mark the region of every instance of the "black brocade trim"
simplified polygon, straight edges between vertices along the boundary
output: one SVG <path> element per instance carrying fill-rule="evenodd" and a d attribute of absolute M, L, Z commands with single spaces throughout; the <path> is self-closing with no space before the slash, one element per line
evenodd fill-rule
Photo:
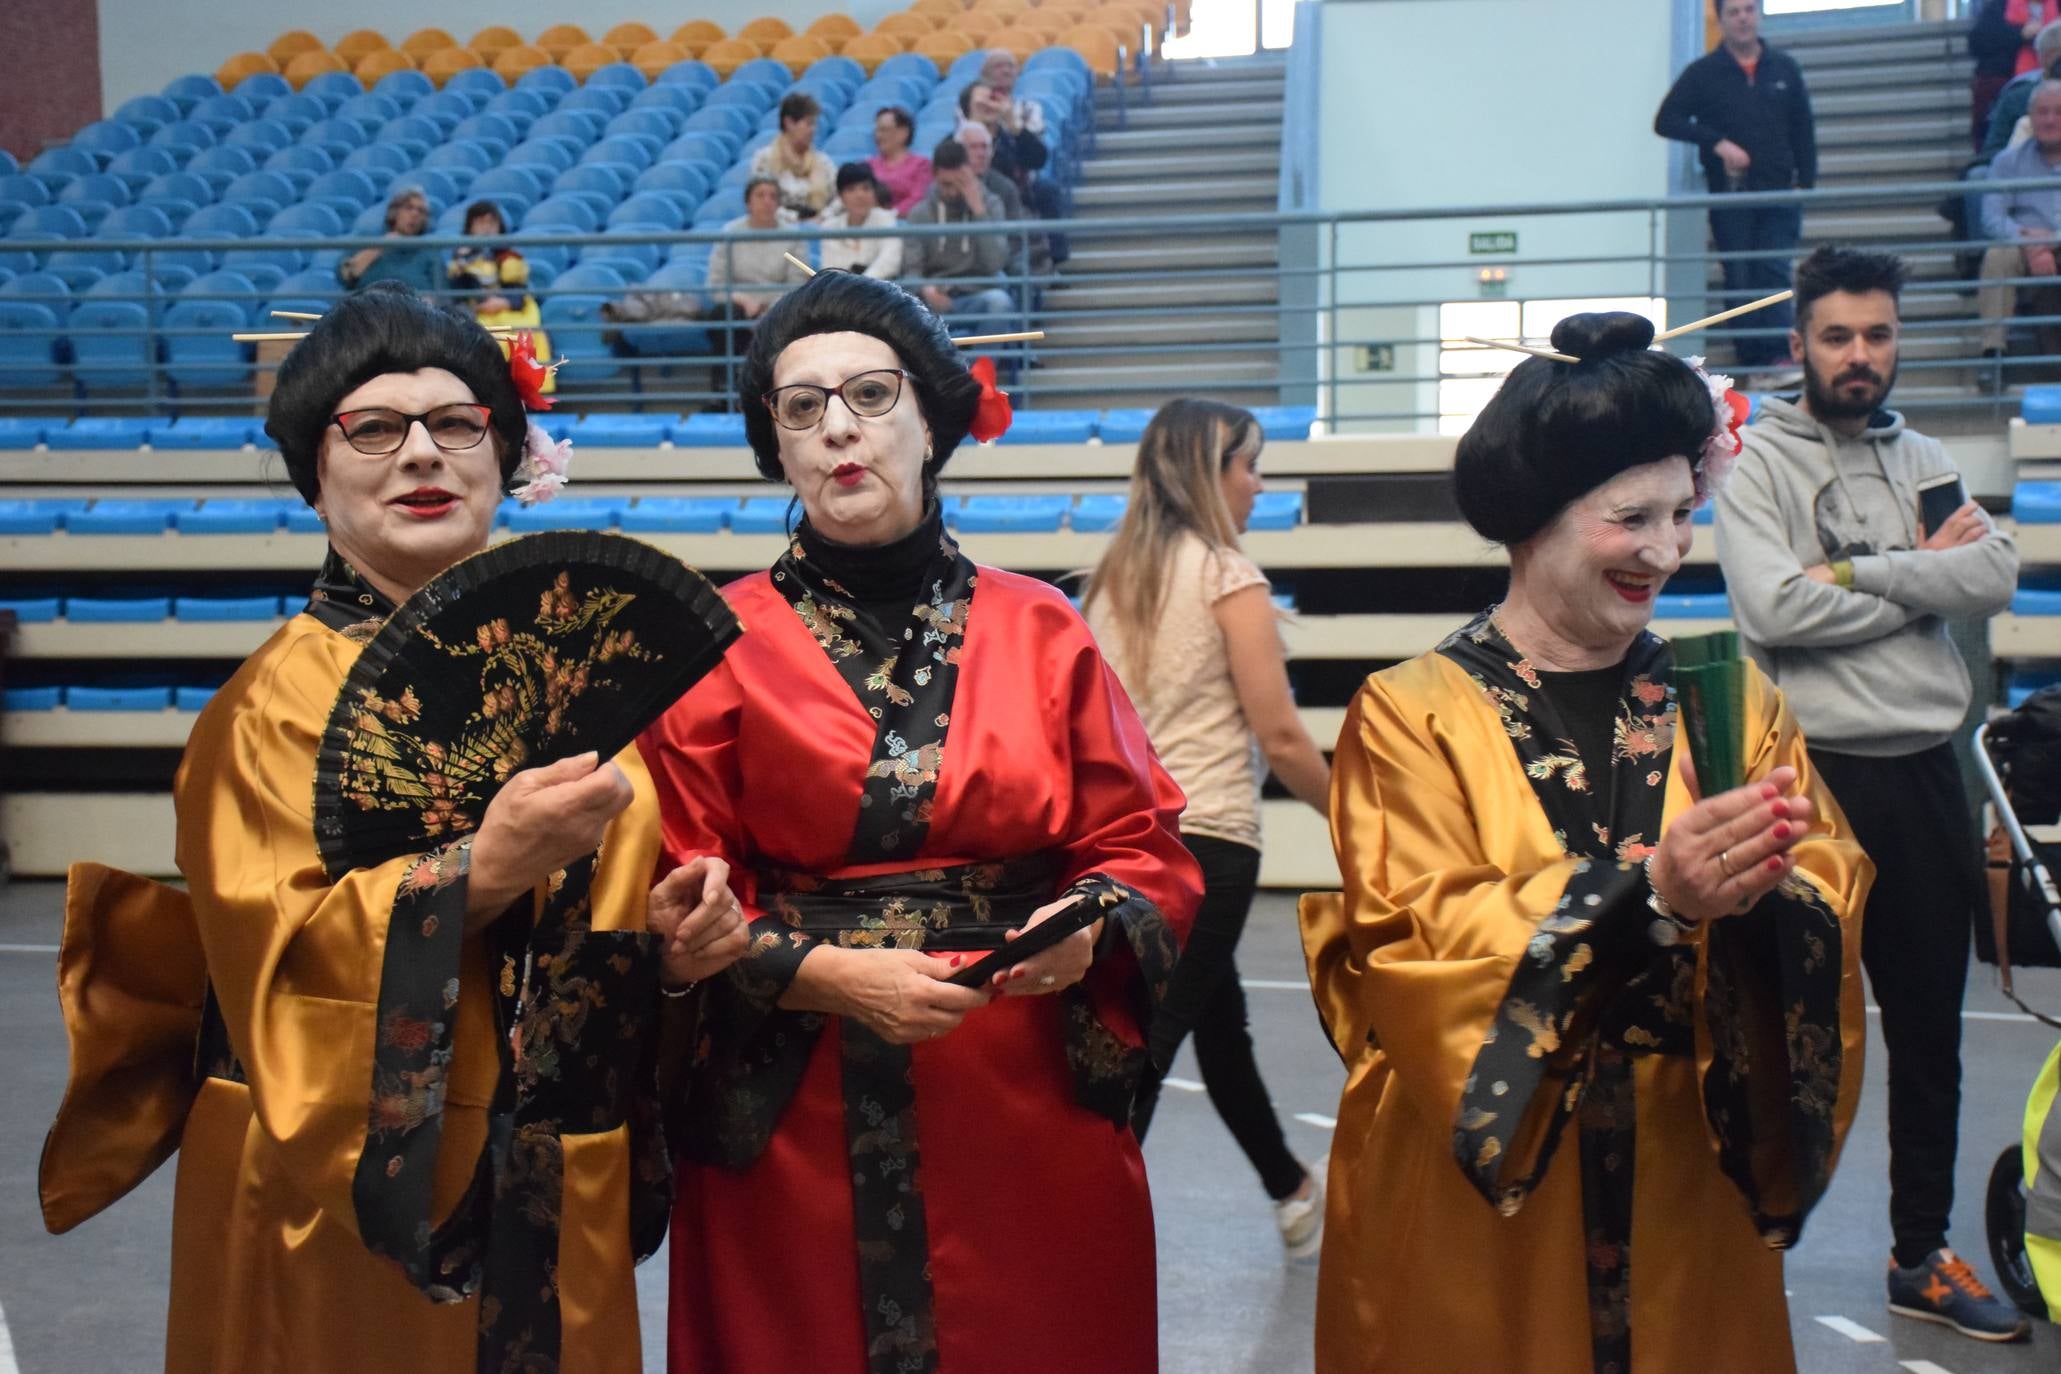
<path fill-rule="evenodd" d="M 396 605 L 365 579 L 331 546 L 313 584 L 304 611 L 331 629 L 363 643 L 396 610 Z"/>
<path fill-rule="evenodd" d="M 1099 965 L 1119 940 L 1128 950 L 1137 970 L 1131 1010 L 1143 1042 L 1138 1046 L 1127 1045 L 1100 1021 L 1085 983 L 1064 991 L 1068 1059 L 1074 1075 L 1077 1102 L 1119 1126 L 1128 1124 L 1139 1083 L 1149 1062 L 1150 1030 L 1179 954 L 1179 942 L 1157 906 L 1134 890 L 1096 872 L 1075 883 L 1069 892 L 1093 896 L 1102 910 L 1104 925 L 1096 960 Z"/>

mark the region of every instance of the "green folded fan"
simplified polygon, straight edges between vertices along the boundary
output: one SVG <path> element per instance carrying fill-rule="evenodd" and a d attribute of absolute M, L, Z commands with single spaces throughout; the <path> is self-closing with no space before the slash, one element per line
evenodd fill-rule
<path fill-rule="evenodd" d="M 1745 784 L 1744 727 L 1746 663 L 1741 654 L 1737 632 L 1721 631 L 1674 640 L 1675 672 L 1681 735 L 1688 741 L 1701 795 L 1706 798 Z"/>

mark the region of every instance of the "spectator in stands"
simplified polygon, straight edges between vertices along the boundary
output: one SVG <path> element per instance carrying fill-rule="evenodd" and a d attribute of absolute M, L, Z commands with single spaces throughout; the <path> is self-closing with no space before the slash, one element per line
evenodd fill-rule
<path fill-rule="evenodd" d="M 2033 90 L 2041 81 L 2054 74 L 2054 68 L 2061 63 L 2061 18 L 2044 25 L 2033 42 L 2038 65 L 2030 71 L 2014 76 L 2002 87 L 1988 116 L 1980 146 L 1979 162 L 1990 162 L 2008 147 L 2023 140 L 2017 137 L 2018 126 L 2027 114 Z"/>
<path fill-rule="evenodd" d="M 1994 1298 L 1948 1245 L 1959 1115 L 1961 1015 L 1973 913 L 1987 902 L 1975 828 L 1952 744 L 1971 705 L 1970 675 L 1948 631 L 1948 619 L 1985 618 L 2007 608 L 2016 587 L 2019 560 L 2012 540 L 1970 500 L 1932 530 L 1920 522 L 1920 483 L 1955 471 L 1941 444 L 1908 430 L 1884 405 L 1897 375 L 1903 263 L 1889 255 L 1823 247 L 1797 267 L 1794 346 L 1805 367 L 1801 400 L 1766 399 L 1717 505 L 1717 547 L 1738 628 L 1752 656 L 1780 685 L 1808 741 L 1809 765 L 1840 801 L 1855 837 L 1878 868 L 1862 923 L 1862 953 L 1888 1050 L 1891 1255 L 1887 1283 L 1891 1311 L 1947 1324 L 1979 1339 L 2022 1339 L 2028 1323 L 2010 1304 Z"/>
<path fill-rule="evenodd" d="M 1057 220 L 1066 216 L 1065 198 L 1055 181 L 1037 174 L 1049 161 L 1049 150 L 1045 142 L 1042 108 L 1032 101 L 1014 101 L 1006 91 L 998 92 L 983 79 L 962 89 L 959 99 L 962 121 L 986 125 L 993 141 L 993 168 L 1018 186 L 1020 205 L 1037 217 Z M 1053 233 L 1048 244 L 1051 262 L 1063 262 L 1069 254 L 1064 235 Z M 1015 67 L 1012 56 L 1006 74 L 1013 87 Z M 996 65 L 991 53 L 988 66 Z"/>
<path fill-rule="evenodd" d="M 779 108 L 779 135 L 756 153 L 751 166 L 751 176 L 774 179 L 779 189 L 782 206 L 799 219 L 812 219 L 828 205 L 834 193 L 835 170 L 827 155 L 813 145 L 821 110 L 816 99 L 804 91 L 794 91 L 782 98 Z"/>
<path fill-rule="evenodd" d="M 489 247 L 467 245 L 455 250 L 447 267 L 447 281 L 484 327 L 519 327 L 529 329 L 539 362 L 551 362 L 549 340 L 540 327 L 540 309 L 529 289 L 529 266 L 521 253 L 511 246 Z M 497 203 L 480 199 L 466 208 L 466 234 L 478 237 L 497 237 L 509 232 Z M 546 394 L 556 392 L 555 373 L 549 373 L 541 385 Z"/>
<path fill-rule="evenodd" d="M 937 314 L 980 315 L 1009 312 L 1017 305 L 1004 281 L 1009 249 L 1004 235 L 975 228 L 955 235 L 911 235 L 904 243 L 904 277 L 922 282 L 915 293 Z M 1000 221 L 999 206 L 972 171 L 966 148 L 949 137 L 938 145 L 933 154 L 934 180 L 931 190 L 907 218 L 909 225 L 981 225 Z"/>
<path fill-rule="evenodd" d="M 993 167 L 993 141 L 987 125 L 968 120 L 957 127 L 954 137 L 967 151 L 970 168 L 998 203 L 998 217 L 1009 222 L 1028 219 L 1018 186 Z M 1049 271 L 1053 263 L 1050 235 L 1041 232 L 1028 236 L 1027 252 L 1016 251 L 1016 245 L 1012 243 L 1011 262 L 1027 262 L 1029 270 L 1035 274 Z"/>
<path fill-rule="evenodd" d="M 807 272 L 788 261 L 787 254 L 806 259 L 807 246 L 799 237 L 774 233 L 797 222 L 783 204 L 780 184 L 770 176 L 754 176 L 745 186 L 744 197 L 747 213 L 724 224 L 724 234 L 735 236 L 716 245 L 710 257 L 706 283 L 713 301 L 712 313 L 717 317 L 755 319 L 785 292 L 807 278 Z"/>
<path fill-rule="evenodd" d="M 978 81 L 966 88 L 973 91 L 971 116 L 1013 135 L 1027 132 L 1034 135 L 1042 135 L 1045 130 L 1044 112 L 1038 102 L 1014 98 L 1014 89 L 1021 67 L 1014 54 L 1004 49 L 993 49 L 985 57 Z"/>
<path fill-rule="evenodd" d="M 866 162 L 852 162 L 840 167 L 837 174 L 837 200 L 818 222 L 824 230 L 856 228 L 881 229 L 892 227 L 899 221 L 895 211 L 881 203 L 882 191 L 872 169 Z M 825 238 L 821 244 L 821 265 L 892 281 L 901 271 L 903 256 L 902 241 L 897 237 Z"/>
<path fill-rule="evenodd" d="M 2018 76 L 2042 71 L 2050 62 L 2039 57 L 2035 43 L 2047 16 L 2044 0 L 1982 0 L 1968 37 L 1968 47 L 1975 60 L 1971 89 L 1971 136 L 1976 149 L 1983 148 L 1991 111 L 2004 85 Z"/>
<path fill-rule="evenodd" d="M 1978 309 L 1983 322 L 1982 353 L 1992 364 L 1984 369 L 1983 383 L 1989 388 L 2001 388 L 2001 359 L 2007 347 L 2007 322 L 2024 299 L 2041 315 L 2061 314 L 2061 283 L 2020 288 L 2013 279 L 2057 277 L 2056 245 L 2061 236 L 2061 179 L 2044 188 L 1986 193 L 1981 200 L 1982 235 L 1991 244 L 1983 254 Z M 2061 81 L 2051 79 L 2040 82 L 2030 103 L 2033 138 L 2000 154 L 1990 166 L 1991 181 L 2061 177 Z M 2042 353 L 2061 347 L 2061 328 L 2041 325 Z"/>
<path fill-rule="evenodd" d="M 1204 897 L 1152 1028 L 1152 1054 L 1131 1118 L 1141 1144 L 1153 1115 L 1165 1069 L 1191 1028 L 1199 1068 L 1213 1105 L 1258 1174 L 1290 1258 L 1313 1257 L 1322 1238 L 1323 1185 L 1290 1151 L 1256 1062 L 1234 953 L 1250 912 L 1261 864 L 1260 787 L 1268 772 L 1319 813 L 1328 812 L 1329 766 L 1296 712 L 1276 609 L 1265 576 L 1238 545 L 1262 487 L 1258 466 L 1265 433 L 1251 412 L 1217 402 L 1184 396 L 1157 412 L 1139 443 L 1125 518 L 1084 593 L 1084 617 L 1135 706 L 1159 758 L 1187 797 L 1180 834 L 1204 875 Z"/>
<path fill-rule="evenodd" d="M 933 175 L 932 160 L 909 150 L 916 126 L 910 110 L 900 106 L 887 106 L 876 114 L 874 131 L 877 152 L 868 162 L 897 215 L 907 216 L 929 191 Z"/>
<path fill-rule="evenodd" d="M 1659 107 L 1654 126 L 1660 136 L 1697 144 L 1710 193 L 1782 191 L 1813 188 L 1818 173 L 1814 121 L 1802 71 L 1793 58 L 1759 39 L 1760 0 L 1713 0 L 1723 34 L 1721 45 L 1685 68 Z M 1742 208 L 1713 208 L 1709 213 L 1712 239 L 1720 256 L 1729 305 L 1783 290 L 1791 267 L 1784 254 L 1793 251 L 1801 232 L 1801 207 L 1793 203 Z M 1794 370 L 1779 334 L 1738 338 L 1735 348 L 1741 367 L 1765 373 Z M 1783 328 L 1793 321 L 1793 309 L 1785 303 L 1756 316 L 1755 327 Z M 1742 253 L 1770 253 L 1771 257 L 1739 258 Z"/>
<path fill-rule="evenodd" d="M 444 264 L 438 251 L 418 245 L 396 243 L 363 249 L 344 258 L 337 268 L 338 279 L 347 287 L 358 289 L 380 281 L 397 281 L 425 294 L 441 294 L 446 285 Z M 394 191 L 387 205 L 383 224 L 390 240 L 423 236 L 430 226 L 431 208 L 426 195 L 419 187 L 407 186 Z"/>

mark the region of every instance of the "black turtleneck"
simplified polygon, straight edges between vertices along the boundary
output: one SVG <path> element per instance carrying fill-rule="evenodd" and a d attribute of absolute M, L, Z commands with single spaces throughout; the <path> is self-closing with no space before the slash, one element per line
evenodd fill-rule
<path fill-rule="evenodd" d="M 858 611 L 882 630 L 898 633 L 916 604 L 924 598 L 926 573 L 939 559 L 943 525 L 940 505 L 933 499 L 919 524 L 908 534 L 882 545 L 853 545 L 834 542 L 819 534 L 804 517 L 795 534 L 805 561 L 822 576 L 847 592 Z"/>

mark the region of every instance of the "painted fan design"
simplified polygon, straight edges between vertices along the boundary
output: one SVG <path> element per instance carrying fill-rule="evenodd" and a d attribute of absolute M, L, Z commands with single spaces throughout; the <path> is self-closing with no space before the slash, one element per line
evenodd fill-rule
<path fill-rule="evenodd" d="M 621 750 L 717 663 L 743 628 L 711 582 L 678 559 L 632 538 L 587 532 L 555 530 L 502 543 L 447 569 L 399 608 L 368 643 L 339 692 L 317 757 L 314 810 L 319 851 L 332 882 L 351 870 L 434 849 L 474 831 L 501 785 L 518 771 L 593 750 L 605 760 Z"/>

